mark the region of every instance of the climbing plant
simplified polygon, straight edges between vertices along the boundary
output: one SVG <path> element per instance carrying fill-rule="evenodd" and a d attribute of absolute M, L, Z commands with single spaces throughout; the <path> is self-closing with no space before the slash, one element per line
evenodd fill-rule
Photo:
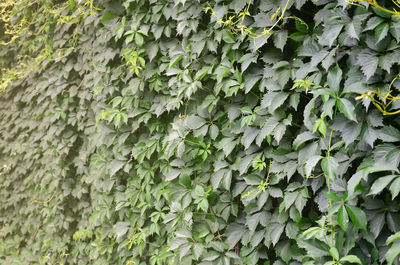
<path fill-rule="evenodd" d="M 192 264 L 261 264 L 265 265 L 298 264 L 399 264 L 400 242 L 400 172 L 400 122 L 399 118 L 400 26 L 398 1 L 276 0 L 250 1 L 140 0 L 100 1 L 5 0 L 0 5 L 1 84 L 0 109 L 0 264 L 111 264 L 137 265 Z"/>

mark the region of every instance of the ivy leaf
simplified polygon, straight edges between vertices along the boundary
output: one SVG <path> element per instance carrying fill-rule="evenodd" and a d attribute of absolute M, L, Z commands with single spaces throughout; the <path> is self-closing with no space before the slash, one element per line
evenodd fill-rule
<path fill-rule="evenodd" d="M 325 256 L 329 256 L 329 248 L 327 245 L 320 241 L 316 239 L 312 239 L 310 240 L 298 240 L 297 245 L 298 243 L 299 247 L 304 248 L 309 255 L 312 255 L 318 257 Z"/>
<path fill-rule="evenodd" d="M 326 130 L 327 130 L 325 122 L 323 118 L 319 118 L 319 120 L 318 118 L 314 124 L 313 129 L 313 133 L 314 133 L 318 130 L 323 136 L 324 138 L 326 135 Z"/>
<path fill-rule="evenodd" d="M 379 134 L 378 138 L 384 141 L 385 142 L 400 142 L 400 131 L 392 126 L 389 125 L 384 127 L 380 130 L 379 129 Z"/>
<path fill-rule="evenodd" d="M 102 23 L 106 22 L 115 18 L 119 16 L 118 15 L 112 12 L 108 12 L 104 14 L 100 21 Z"/>
<path fill-rule="evenodd" d="M 339 260 L 339 253 L 337 249 L 338 248 L 332 247 L 331 247 L 329 251 L 329 252 L 333 258 L 335 260 Z"/>
<path fill-rule="evenodd" d="M 364 31 L 375 29 L 382 23 L 384 22 L 384 19 L 381 18 L 377 16 L 374 16 L 370 18 L 367 23 L 366 28 L 365 26 Z"/>
<path fill-rule="evenodd" d="M 364 212 L 360 209 L 354 206 L 348 205 L 346 205 L 346 208 L 348 212 L 349 216 L 351 220 L 354 224 L 357 227 L 361 229 L 366 230 L 367 224 L 367 218 Z"/>
<path fill-rule="evenodd" d="M 110 165 L 111 169 L 110 171 L 110 175 L 111 177 L 115 175 L 123 166 L 125 163 L 125 161 L 123 161 L 115 159 L 115 160 L 112 161 Z"/>
<path fill-rule="evenodd" d="M 400 243 L 395 243 L 390 247 L 385 256 L 388 265 L 392 265 L 397 257 L 400 255 Z"/>
<path fill-rule="evenodd" d="M 347 255 L 343 257 L 340 260 L 340 262 L 347 262 L 360 264 L 362 265 L 362 262 L 361 261 L 357 256 L 353 255 Z"/>
<path fill-rule="evenodd" d="M 320 36 L 319 42 L 323 45 L 327 45 L 330 47 L 331 47 L 333 43 L 337 38 L 343 27 L 343 24 L 341 23 L 336 23 L 334 24 L 330 24 L 326 26 L 321 37 Z"/>
<path fill-rule="evenodd" d="M 284 225 L 277 223 L 274 223 L 269 226 L 270 231 L 270 237 L 273 245 L 276 245 L 280 238 L 284 230 Z"/>
<path fill-rule="evenodd" d="M 357 15 L 353 17 L 352 21 L 346 24 L 346 31 L 349 36 L 358 40 L 362 30 L 363 21 L 367 18 L 366 17 L 365 15 Z"/>
<path fill-rule="evenodd" d="M 130 224 L 129 222 L 117 222 L 114 226 L 114 231 L 117 236 L 117 238 L 119 238 L 125 235 L 127 232 L 129 228 Z"/>
<path fill-rule="evenodd" d="M 324 50 L 320 50 L 320 51 L 311 57 L 311 65 L 313 66 L 317 66 L 329 53 L 328 51 Z"/>
<path fill-rule="evenodd" d="M 376 39 L 376 42 L 380 42 L 381 40 L 387 36 L 389 29 L 389 24 L 387 23 L 382 23 L 376 27 L 374 31 Z"/>
<path fill-rule="evenodd" d="M 342 70 L 338 67 L 340 66 L 336 66 L 328 73 L 327 80 L 328 86 L 332 89 L 338 93 L 340 87 L 340 83 L 342 79 Z"/>
<path fill-rule="evenodd" d="M 394 242 L 399 239 L 400 239 L 400 232 L 396 232 L 396 233 L 388 237 L 386 241 L 386 244 L 390 244 Z"/>
<path fill-rule="evenodd" d="M 391 72 L 392 65 L 396 63 L 396 53 L 392 52 L 392 53 L 385 54 L 380 56 L 379 57 L 378 63 L 379 67 L 383 69 L 389 73 Z"/>
<path fill-rule="evenodd" d="M 225 42 L 230 44 L 234 44 L 236 41 L 234 36 L 230 30 L 224 30 L 222 34 L 222 37 Z"/>
<path fill-rule="evenodd" d="M 245 226 L 234 223 L 230 225 L 229 225 L 226 231 L 226 238 L 227 236 L 226 242 L 228 243 L 229 247 L 229 249 L 232 249 L 239 241 L 246 232 L 247 230 Z"/>
<path fill-rule="evenodd" d="M 390 175 L 383 177 L 379 177 L 373 184 L 371 187 L 370 192 L 369 191 L 368 195 L 375 195 L 381 192 L 385 187 L 389 185 L 389 183 L 395 178 L 399 176 L 397 175 Z"/>
<path fill-rule="evenodd" d="M 357 122 L 357 119 L 355 115 L 355 108 L 353 104 L 348 100 L 343 98 L 339 98 L 337 101 L 339 111 L 342 113 L 350 120 Z"/>
<path fill-rule="evenodd" d="M 297 150 L 301 145 L 310 140 L 318 138 L 314 134 L 308 131 L 305 131 L 297 136 L 293 143 L 293 146 L 294 150 Z"/>
<path fill-rule="evenodd" d="M 398 195 L 400 191 L 400 178 L 398 178 L 394 180 L 390 187 L 390 191 L 392 195 L 392 199 L 393 199 L 398 196 Z"/>
<path fill-rule="evenodd" d="M 340 227 L 345 231 L 347 231 L 349 220 L 348 214 L 346 210 L 345 206 L 342 205 L 339 210 L 337 216 L 337 220 Z"/>
<path fill-rule="evenodd" d="M 273 117 L 266 120 L 259 134 L 256 139 L 256 143 L 259 147 L 265 138 L 266 137 L 271 134 L 278 125 L 279 124 L 279 120 Z"/>
<path fill-rule="evenodd" d="M 272 36 L 274 43 L 275 47 L 283 51 L 283 49 L 287 41 L 288 35 L 288 34 L 287 30 L 281 30 L 276 32 L 272 35 Z"/>
<path fill-rule="evenodd" d="M 294 222 L 291 222 L 287 223 L 287 224 L 285 228 L 285 232 L 287 236 L 291 239 L 295 239 L 298 233 L 299 229 L 299 228 Z"/>
<path fill-rule="evenodd" d="M 193 245 L 193 254 L 195 259 L 198 260 L 200 257 L 204 249 L 204 246 L 198 243 L 197 243 Z"/>
<path fill-rule="evenodd" d="M 336 193 L 332 192 L 324 192 L 325 196 L 330 200 L 336 201 L 340 201 L 342 200 Z"/>
<path fill-rule="evenodd" d="M 246 54 L 240 58 L 239 63 L 241 63 L 241 72 L 243 73 L 248 67 L 251 63 L 256 63 L 257 61 L 257 54 L 252 53 L 248 53 Z"/>
<path fill-rule="evenodd" d="M 398 21 L 399 20 L 390 22 L 390 28 L 389 30 L 391 34 L 396 40 L 398 42 L 400 42 L 400 26 L 398 22 Z"/>
<path fill-rule="evenodd" d="M 191 129 L 198 129 L 203 126 L 206 122 L 204 118 L 198 116 L 192 115 L 191 115 L 186 118 L 186 122 L 187 126 Z"/>
<path fill-rule="evenodd" d="M 357 59 L 357 63 L 361 66 L 362 73 L 363 72 L 367 79 L 367 80 L 371 78 L 375 73 L 378 65 L 379 59 L 376 55 L 376 54 L 370 51 L 363 51 L 358 55 Z"/>
<path fill-rule="evenodd" d="M 321 156 L 311 156 L 307 161 L 305 167 L 306 176 L 310 176 L 314 168 L 317 164 L 323 157 Z"/>
<path fill-rule="evenodd" d="M 332 180 L 335 180 L 336 178 L 336 173 L 338 169 L 339 165 L 337 161 L 334 157 L 328 156 L 330 157 L 325 157 L 323 158 L 321 163 L 321 167 L 326 175 Z"/>
<path fill-rule="evenodd" d="M 167 181 L 170 181 L 176 178 L 180 175 L 181 171 L 177 169 L 173 168 L 171 168 L 165 176 Z"/>
<path fill-rule="evenodd" d="M 243 144 L 245 149 L 248 149 L 251 144 L 255 139 L 259 133 L 260 131 L 260 130 L 254 127 L 248 126 L 245 130 L 242 139 L 242 144 Z"/>

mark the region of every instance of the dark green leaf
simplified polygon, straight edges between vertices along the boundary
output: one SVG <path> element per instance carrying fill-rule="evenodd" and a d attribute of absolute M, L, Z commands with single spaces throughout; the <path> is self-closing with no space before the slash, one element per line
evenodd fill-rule
<path fill-rule="evenodd" d="M 360 209 L 356 207 L 350 205 L 346 205 L 346 208 L 349 216 L 354 225 L 359 228 L 362 229 L 366 230 L 367 222 L 367 218 L 364 212 Z"/>
<path fill-rule="evenodd" d="M 338 212 L 337 216 L 337 220 L 340 227 L 345 231 L 347 231 L 349 220 L 348 214 L 346 210 L 345 206 L 341 206 Z"/>
<path fill-rule="evenodd" d="M 339 111 L 342 113 L 350 120 L 357 122 L 357 119 L 355 115 L 355 108 L 353 104 L 348 100 L 343 98 L 339 98 L 337 102 Z"/>

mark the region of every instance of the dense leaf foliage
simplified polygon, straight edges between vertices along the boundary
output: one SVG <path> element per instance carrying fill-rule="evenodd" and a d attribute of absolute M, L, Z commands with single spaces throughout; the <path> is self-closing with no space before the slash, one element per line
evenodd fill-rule
<path fill-rule="evenodd" d="M 3 8 L 13 19 L 1 22 L 0 27 L 4 33 L 7 23 L 23 23 L 31 34 L 14 42 L 9 34 L 2 34 L 1 77 L 5 91 L 0 94 L 0 264 L 7 264 L 271 264 L 399 264 L 400 242 L 399 168 L 400 158 L 400 120 L 398 115 L 386 116 L 371 101 L 371 90 L 396 96 L 400 88 L 400 81 L 395 78 L 400 73 L 400 18 L 359 1 L 356 5 L 334 0 L 266 0 L 249 2 L 244 0 L 222 1 L 170 0 L 80 1 L 72 0 L 60 5 L 48 0 L 38 0 L 23 8 Z M 248 12 L 241 23 L 260 37 L 254 38 L 218 21 L 246 8 Z M 400 108 L 397 100 L 385 108 L 391 112 Z M 269 34 L 261 34 L 272 25 L 274 30 Z M 387 9 L 394 10 L 395 4 L 387 2 Z M 26 24 L 27 16 L 35 21 Z M 204 11 L 212 7 L 213 15 Z"/>

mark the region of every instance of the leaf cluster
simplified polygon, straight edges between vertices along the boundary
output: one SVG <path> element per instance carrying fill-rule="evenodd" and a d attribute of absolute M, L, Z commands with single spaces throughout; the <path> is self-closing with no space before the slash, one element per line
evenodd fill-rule
<path fill-rule="evenodd" d="M 400 73 L 400 19 L 373 8 L 348 4 L 344 1 L 269 0 L 257 1 L 249 5 L 247 1 L 213 1 L 209 3 L 218 17 L 249 10 L 240 22 L 255 33 L 274 25 L 274 33 L 254 39 L 221 26 L 211 15 L 204 12 L 206 4 L 195 0 L 160 0 L 94 1 L 71 1 L 57 15 L 63 22 L 49 21 L 48 30 L 40 31 L 41 23 L 32 25 L 33 43 L 47 43 L 49 48 L 30 70 L 8 81 L 6 90 L 0 94 L 0 264 L 197 264 L 201 265 L 238 264 L 398 264 L 400 220 L 399 194 L 400 190 L 400 120 L 398 116 L 386 116 L 377 110 L 369 97 L 355 98 L 374 90 L 398 95 L 400 82 L 394 78 Z M 2 47 L 0 64 L 11 69 L 21 61 L 15 54 L 35 54 L 21 41 Z M 34 1 L 38 10 L 54 6 L 53 1 Z M 302 20 L 281 18 L 275 27 L 277 9 L 285 11 L 285 17 L 297 17 Z M 24 16 L 24 9 L 9 13 L 15 21 Z M 394 100 L 388 107 L 391 113 L 400 108 Z M 47 13 L 36 12 L 38 21 L 45 21 Z M 44 46 L 35 46 L 38 53 Z"/>

